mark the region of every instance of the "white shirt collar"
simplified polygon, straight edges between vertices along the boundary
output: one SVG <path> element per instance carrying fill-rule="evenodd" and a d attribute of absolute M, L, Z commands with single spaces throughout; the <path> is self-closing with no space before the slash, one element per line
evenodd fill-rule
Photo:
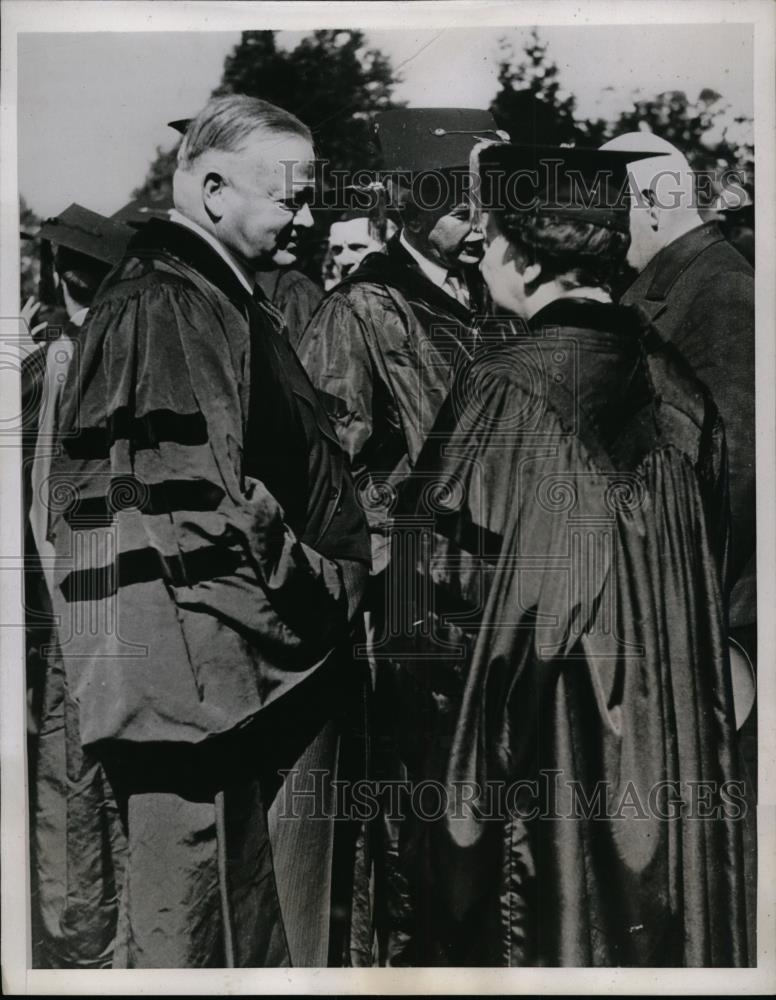
<path fill-rule="evenodd" d="M 82 326 L 86 318 L 88 311 L 88 307 L 84 307 L 69 317 L 69 321 L 73 326 L 80 327 Z"/>
<path fill-rule="evenodd" d="M 197 223 L 191 220 L 175 209 L 172 209 L 169 214 L 170 221 L 185 226 L 207 241 L 210 245 L 230 267 L 249 294 L 253 295 L 255 283 L 252 277 L 238 262 L 217 238 Z"/>
<path fill-rule="evenodd" d="M 399 236 L 400 245 L 411 255 L 427 278 L 436 286 L 442 288 L 448 276 L 448 270 L 440 265 L 428 259 L 417 250 L 409 244 L 405 237 L 404 230 L 402 229 Z"/>

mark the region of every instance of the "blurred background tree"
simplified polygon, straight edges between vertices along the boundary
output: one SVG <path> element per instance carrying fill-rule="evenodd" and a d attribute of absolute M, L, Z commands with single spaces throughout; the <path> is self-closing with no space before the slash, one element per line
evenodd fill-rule
<path fill-rule="evenodd" d="M 520 55 L 516 54 L 512 42 L 506 38 L 501 38 L 498 80 L 500 87 L 489 106 L 500 128 L 506 130 L 515 142 L 534 142 L 554 145 L 567 144 L 598 146 L 605 140 L 606 124 L 603 120 L 589 121 L 578 118 L 576 97 L 562 88 L 558 66 L 548 56 L 548 44 L 542 40 L 538 29 L 534 28 Z"/>
<path fill-rule="evenodd" d="M 576 98 L 562 88 L 558 65 L 549 57 L 549 45 L 542 40 L 539 30 L 535 28 L 520 53 L 516 55 L 512 42 L 505 37 L 500 41 L 499 88 L 489 107 L 499 123 L 516 141 L 597 146 L 616 135 L 632 131 L 650 131 L 673 143 L 684 152 L 693 168 L 697 170 L 728 168 L 740 171 L 753 186 L 753 148 L 751 144 L 752 119 L 743 116 L 733 117 L 729 106 L 716 91 L 704 87 L 694 102 L 682 91 L 668 91 L 643 99 L 637 90 L 632 96 L 632 103 L 613 119 L 585 118 L 578 114 Z"/>
<path fill-rule="evenodd" d="M 20 254 L 21 258 L 21 305 L 25 303 L 30 296 L 37 298 L 40 273 L 40 240 L 36 237 L 41 221 L 34 212 L 27 204 L 24 197 L 20 194 L 19 204 L 21 240 Z"/>
<path fill-rule="evenodd" d="M 226 61 L 222 82 L 215 94 L 244 93 L 269 100 L 294 113 L 312 129 L 319 156 L 332 162 L 340 169 L 356 170 L 376 165 L 375 153 L 369 142 L 369 119 L 375 113 L 398 105 L 392 98 L 393 89 L 398 80 L 389 59 L 376 48 L 367 46 L 363 32 L 354 30 L 327 30 L 314 31 L 290 51 L 277 49 L 275 32 L 243 32 L 242 41 Z"/>
<path fill-rule="evenodd" d="M 753 119 L 742 116 L 733 116 L 730 107 L 716 91 L 704 87 L 694 102 L 682 91 L 666 91 L 652 98 L 636 98 L 631 107 L 623 111 L 608 128 L 608 136 L 634 131 L 650 131 L 676 145 L 686 156 L 694 170 L 722 172 L 726 169 L 738 171 L 751 194 L 754 184 L 754 150 L 751 140 Z"/>

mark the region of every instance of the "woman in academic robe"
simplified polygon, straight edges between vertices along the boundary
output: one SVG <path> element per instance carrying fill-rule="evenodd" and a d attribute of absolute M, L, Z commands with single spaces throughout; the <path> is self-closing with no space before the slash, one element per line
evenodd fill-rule
<path fill-rule="evenodd" d="M 744 810 L 734 751 L 735 728 L 726 636 L 725 573 L 728 513 L 724 431 L 712 400 L 677 353 L 643 325 L 638 313 L 612 303 L 609 284 L 625 256 L 629 242 L 624 165 L 616 156 L 581 150 L 493 145 L 480 154 L 486 252 L 480 267 L 502 322 L 454 388 L 417 463 L 401 505 L 405 533 L 416 532 L 414 569 L 394 589 L 406 601 L 406 626 L 394 640 L 397 733 L 414 792 L 405 808 L 391 962 L 412 965 L 739 966 L 747 964 L 741 841 Z M 538 170 L 531 207 L 514 180 Z M 395 575 L 407 564 L 393 559 Z"/>

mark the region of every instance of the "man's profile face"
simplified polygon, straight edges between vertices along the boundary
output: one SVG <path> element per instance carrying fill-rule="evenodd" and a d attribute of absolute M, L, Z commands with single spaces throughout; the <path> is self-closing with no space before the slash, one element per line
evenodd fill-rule
<path fill-rule="evenodd" d="M 314 182 L 314 154 L 311 144 L 303 138 L 294 134 L 257 133 L 240 153 L 230 157 L 229 171 L 221 203 L 222 215 L 217 228 L 220 240 L 240 258 L 255 266 L 265 266 L 273 257 L 286 256 L 292 259 L 295 255 L 295 229 L 312 225 L 312 218 L 308 205 Z"/>
<path fill-rule="evenodd" d="M 630 244 L 627 255 L 627 264 L 637 272 L 641 272 L 661 248 L 662 242 L 658 235 L 655 219 L 646 199 L 632 199 L 629 216 Z"/>
<path fill-rule="evenodd" d="M 471 235 L 470 206 L 457 174 L 438 171 L 429 175 L 419 175 L 409 184 L 405 182 L 398 183 L 395 196 L 401 206 L 406 238 L 421 253 L 430 260 L 448 269 L 459 270 L 464 264 L 472 263 L 473 244 L 466 239 Z"/>
<path fill-rule="evenodd" d="M 436 213 L 427 213 L 429 226 L 426 237 L 428 245 L 433 254 L 432 259 L 449 268 L 456 269 L 463 263 L 462 258 L 467 248 L 465 242 L 471 231 L 469 205 L 463 202 L 452 206 L 448 206 Z"/>

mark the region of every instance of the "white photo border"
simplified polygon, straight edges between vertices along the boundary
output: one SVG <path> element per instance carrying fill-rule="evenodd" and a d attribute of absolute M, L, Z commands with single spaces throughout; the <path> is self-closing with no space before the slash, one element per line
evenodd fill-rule
<path fill-rule="evenodd" d="M 67 971 L 30 969 L 24 655 L 24 629 L 10 624 L 22 620 L 21 474 L 17 447 L 0 445 L 0 677 L 0 859 L 2 866 L 2 989 L 6 995 L 191 994 L 569 994 L 766 994 L 776 992 L 776 707 L 776 515 L 776 302 L 773 282 L 776 238 L 775 69 L 776 6 L 768 0 L 630 0 L 626 3 L 603 0 L 574 0 L 491 2 L 484 0 L 435 0 L 431 2 L 239 2 L 199 0 L 100 0 L 4 0 L 2 7 L 2 51 L 0 99 L 0 331 L 19 329 L 19 223 L 17 166 L 17 37 L 20 32 L 240 31 L 256 28 L 294 30 L 333 27 L 413 29 L 575 25 L 678 24 L 753 24 L 754 34 L 754 125 L 757 169 L 756 223 L 757 467 L 759 662 L 758 966 L 751 969 L 339 969 Z M 18 371 L 4 361 L 0 346 L 0 426 L 20 411 Z"/>

